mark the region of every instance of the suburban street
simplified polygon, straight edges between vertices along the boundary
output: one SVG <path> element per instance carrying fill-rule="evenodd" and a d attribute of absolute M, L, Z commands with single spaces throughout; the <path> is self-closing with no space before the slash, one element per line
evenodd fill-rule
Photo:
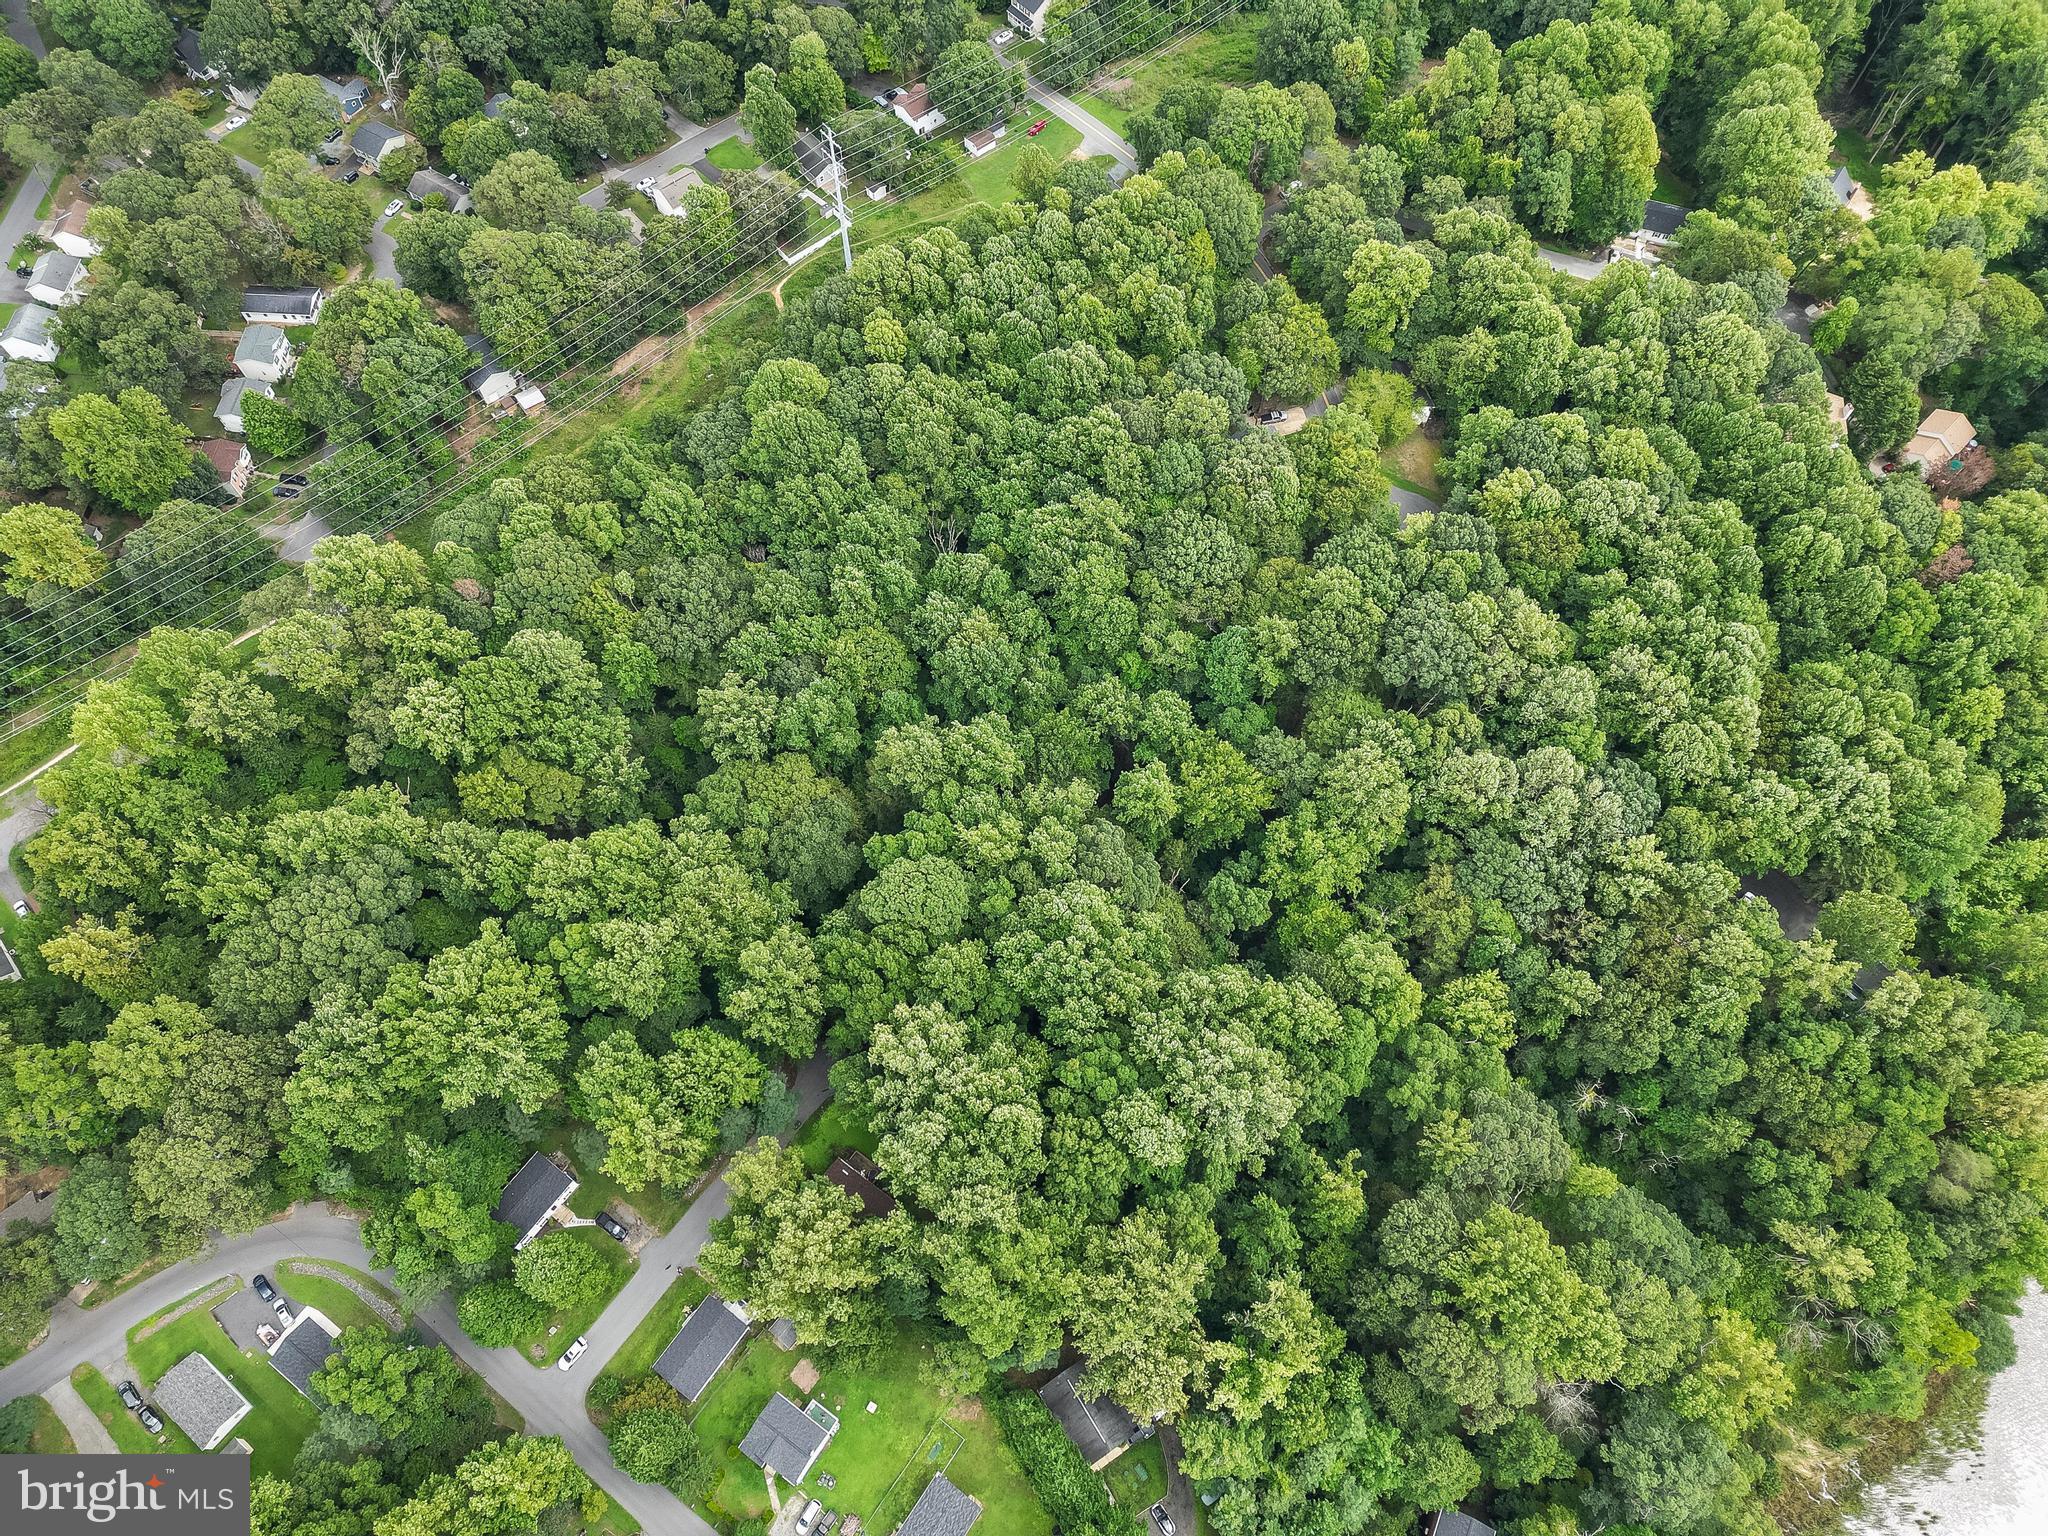
<path fill-rule="evenodd" d="M 50 185 L 48 177 L 40 170 L 30 168 L 0 220 L 0 258 L 8 257 L 23 239 L 34 233 L 40 221 L 36 212 Z M 41 59 L 48 51 L 28 15 L 27 0 L 0 0 L 4 7 L 8 35 Z M 26 282 L 14 274 L 11 265 L 0 265 L 0 302 L 19 303 L 28 299 Z"/>
<path fill-rule="evenodd" d="M 587 1334 L 590 1346 L 573 1371 L 535 1366 L 514 1349 L 483 1349 L 462 1332 L 445 1294 L 418 1312 L 420 1322 L 521 1414 L 528 1434 L 560 1436 L 587 1473 L 650 1532 L 681 1536 L 714 1536 L 713 1528 L 667 1489 L 636 1482 L 614 1467 L 605 1439 L 584 1410 L 588 1386 L 706 1243 L 710 1224 L 726 1211 L 729 1195 L 722 1178 L 710 1184 L 669 1232 L 649 1242 L 639 1254 L 639 1266 Z M 328 1260 L 368 1271 L 389 1284 L 391 1273 L 376 1269 L 362 1242 L 357 1220 L 323 1206 L 302 1206 L 254 1232 L 218 1237 L 208 1252 L 158 1273 L 99 1308 L 87 1310 L 67 1300 L 54 1309 L 46 1339 L 0 1371 L 0 1402 L 28 1393 L 72 1397 L 68 1375 L 80 1362 L 119 1362 L 125 1354 L 128 1331 L 156 1311 L 225 1276 L 249 1277 L 291 1256 Z M 794 1081 L 801 1125 L 830 1097 L 826 1060 L 821 1053 L 800 1067 Z"/>
<path fill-rule="evenodd" d="M 1537 253 L 1542 260 L 1556 271 L 1588 281 L 1598 277 L 1606 269 L 1606 263 L 1600 260 L 1577 256 L 1551 249 L 1539 247 Z"/>
<path fill-rule="evenodd" d="M 1086 156 L 1108 156 L 1118 164 L 1118 178 L 1138 168 L 1134 151 L 1128 141 L 1069 97 L 1042 84 L 1026 67 L 1024 71 L 1027 93 L 1032 100 L 1076 129 L 1082 135 L 1081 152 Z M 993 50 L 1003 62 L 1010 63 L 1002 46 Z"/>
<path fill-rule="evenodd" d="M 691 164 L 705 156 L 711 148 L 728 139 L 743 136 L 738 116 L 737 112 L 709 124 L 697 126 L 671 116 L 671 128 L 680 130 L 678 136 L 662 148 L 638 160 L 608 169 L 602 182 L 580 195 L 579 202 L 596 210 L 606 207 L 606 189 L 611 181 L 624 181 L 628 186 L 643 177 L 663 175 L 679 166 Z"/>

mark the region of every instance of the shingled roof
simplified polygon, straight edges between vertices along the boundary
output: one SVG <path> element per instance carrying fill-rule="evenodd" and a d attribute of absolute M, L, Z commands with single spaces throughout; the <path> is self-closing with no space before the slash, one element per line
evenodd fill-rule
<path fill-rule="evenodd" d="M 941 1473 L 934 1476 L 896 1532 L 896 1536 L 965 1536 L 983 1512 L 981 1503 L 954 1485 Z"/>
<path fill-rule="evenodd" d="M 743 1341 L 748 1331 L 748 1321 L 714 1292 L 698 1303 L 655 1363 L 653 1372 L 669 1383 L 685 1399 L 694 1403 Z"/>
<path fill-rule="evenodd" d="M 832 1430 L 778 1391 L 767 1403 L 740 1444 L 741 1454 L 765 1470 L 771 1470 L 792 1483 L 801 1483 L 832 1437 Z"/>

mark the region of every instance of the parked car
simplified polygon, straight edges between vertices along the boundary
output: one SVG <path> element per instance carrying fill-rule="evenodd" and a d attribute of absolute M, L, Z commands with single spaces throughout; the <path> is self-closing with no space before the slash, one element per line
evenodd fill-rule
<path fill-rule="evenodd" d="M 587 1336 L 579 1336 L 565 1351 L 558 1361 L 557 1368 L 565 1371 L 571 1368 L 588 1347 Z"/>
<path fill-rule="evenodd" d="M 30 916 L 30 909 L 26 900 L 17 898 L 12 903 L 12 908 L 17 916 L 26 917 Z"/>
<path fill-rule="evenodd" d="M 902 87 L 890 87 L 872 98 L 878 106 L 887 109 L 902 93 Z"/>
<path fill-rule="evenodd" d="M 1027 137 L 1034 137 L 1041 133 L 1048 125 L 1049 120 L 1041 119 L 1034 123 L 1027 132 Z"/>
<path fill-rule="evenodd" d="M 279 1294 L 265 1274 L 258 1273 L 253 1278 L 251 1284 L 257 1295 L 267 1303 L 275 1303 Z"/>
<path fill-rule="evenodd" d="M 644 195 L 650 195 L 654 189 L 655 178 L 651 176 L 646 176 L 634 181 L 634 190 Z"/>
<path fill-rule="evenodd" d="M 273 497 L 279 499 L 296 499 L 302 495 L 302 488 L 280 484 L 272 488 Z"/>
<path fill-rule="evenodd" d="M 14 270 L 16 276 L 26 278 L 33 275 L 33 266 L 29 264 L 24 264 L 16 267 Z"/>
<path fill-rule="evenodd" d="M 1258 425 L 1269 427 L 1277 425 L 1285 420 L 1285 412 L 1281 410 L 1269 410 L 1260 414 L 1257 418 Z"/>
<path fill-rule="evenodd" d="M 1158 1525 L 1161 1536 L 1176 1536 L 1176 1527 L 1166 1512 L 1162 1501 L 1152 1506 L 1149 1512 Z"/>
<path fill-rule="evenodd" d="M 1012 41 L 1015 35 L 1013 30 L 1005 28 L 992 33 L 987 41 L 993 46 L 1002 46 Z"/>
<path fill-rule="evenodd" d="M 795 1536 L 809 1536 L 816 1527 L 824 1512 L 821 1501 L 811 1500 L 798 1517 L 795 1527 Z"/>
<path fill-rule="evenodd" d="M 352 184 L 358 180 L 362 173 L 360 167 L 352 167 L 341 176 L 340 180 L 345 184 Z"/>
<path fill-rule="evenodd" d="M 600 1210 L 594 1218 L 595 1224 L 609 1236 L 623 1243 L 627 1241 L 628 1235 L 626 1227 L 608 1211 Z"/>
<path fill-rule="evenodd" d="M 245 115 L 237 113 L 229 116 L 223 121 L 222 127 L 224 132 L 230 132 L 246 124 L 248 120 Z"/>
<path fill-rule="evenodd" d="M 394 198 L 386 206 L 383 212 L 383 217 L 387 219 L 395 215 L 404 209 L 407 201 L 403 198 Z"/>
<path fill-rule="evenodd" d="M 162 1434 L 164 1427 L 163 1420 L 145 1403 L 136 1409 L 136 1416 L 145 1429 L 152 1434 Z"/>
<path fill-rule="evenodd" d="M 143 1399 L 132 1381 L 124 1380 L 117 1386 L 117 1394 L 124 1405 L 132 1411 L 139 1410 L 144 1407 Z"/>
<path fill-rule="evenodd" d="M 280 480 L 283 484 L 303 487 L 310 484 L 310 479 L 306 474 L 299 472 L 293 472 L 280 475 Z"/>

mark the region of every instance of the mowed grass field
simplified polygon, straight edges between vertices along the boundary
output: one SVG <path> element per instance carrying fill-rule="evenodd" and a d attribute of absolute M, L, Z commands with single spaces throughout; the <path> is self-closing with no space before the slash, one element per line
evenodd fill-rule
<path fill-rule="evenodd" d="M 783 1351 L 764 1335 L 753 1338 L 714 1383 L 698 1407 L 694 1423 L 719 1475 L 706 1513 L 716 1521 L 729 1522 L 762 1517 L 769 1509 L 764 1477 L 736 1448 L 762 1407 L 777 1390 L 799 1404 L 815 1398 L 839 1417 L 841 1427 L 803 1485 L 806 1495 L 820 1499 L 828 1509 L 858 1516 L 865 1531 L 893 1531 L 935 1473 L 944 1470 L 952 1481 L 984 1504 L 976 1536 L 1051 1536 L 1051 1522 L 994 1423 L 976 1400 L 949 1399 L 924 1381 L 929 1348 L 905 1329 L 893 1336 L 872 1365 L 858 1370 L 827 1370 L 811 1394 L 802 1393 L 789 1378 L 805 1351 Z"/>
<path fill-rule="evenodd" d="M 1265 21 L 1265 15 L 1238 13 L 1219 21 L 1214 27 L 1188 37 L 1127 71 L 1122 64 L 1112 64 L 1103 71 L 1103 87 L 1076 97 L 1085 108 L 1121 134 L 1131 118 L 1149 111 L 1174 85 L 1201 80 L 1247 85 L 1258 78 L 1255 63 L 1259 35 Z"/>
<path fill-rule="evenodd" d="M 273 1366 L 261 1350 L 239 1350 L 217 1324 L 206 1306 L 200 1306 L 142 1338 L 138 1336 L 146 1323 L 130 1334 L 129 1357 L 139 1371 L 145 1397 L 150 1397 L 156 1382 L 180 1360 L 196 1350 L 212 1362 L 252 1406 L 232 1433 L 251 1444 L 253 1472 L 288 1477 L 296 1452 L 317 1424 L 318 1412 Z M 367 1315 L 369 1310 L 351 1295 L 350 1300 Z M 183 1449 L 193 1449 L 188 1438 Z M 344 1318 L 332 1318 L 340 1327 Z"/>

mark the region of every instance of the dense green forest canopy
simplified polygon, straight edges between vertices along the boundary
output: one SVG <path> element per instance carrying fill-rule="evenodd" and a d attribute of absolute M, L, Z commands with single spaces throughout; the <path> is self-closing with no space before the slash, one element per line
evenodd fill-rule
<path fill-rule="evenodd" d="M 1027 197 L 861 253 L 849 273 L 792 289 L 760 366 L 440 509 L 422 540 L 333 539 L 245 603 L 258 638 L 161 629 L 75 712 L 78 752 L 40 780 L 54 817 L 23 855 L 40 902 L 0 1008 L 0 1146 L 21 1162 L 70 1164 L 53 1228 L 0 1242 L 0 1333 L 31 1339 L 54 1295 L 306 1197 L 347 1200 L 411 1300 L 453 1290 L 465 1329 L 494 1345 L 601 1284 L 564 1244 L 522 1249 L 489 1211 L 508 1174 L 560 1127 L 622 1187 L 683 1190 L 726 1152 L 733 1205 L 700 1267 L 829 1361 L 859 1362 L 909 1325 L 963 1390 L 1085 1356 L 1090 1388 L 1174 1425 L 1219 1536 L 1376 1536 L 1463 1502 L 1515 1535 L 1767 1536 L 1861 1425 L 1919 1416 L 1944 1373 L 2010 1360 L 2009 1310 L 2048 1256 L 2048 496 L 2040 487 L 2039 182 L 2024 72 L 1972 8 L 1744 4 L 1368 5 L 1277 0 L 1252 86 L 1180 82 L 1128 124 L 1143 168 L 1116 186 L 1099 162 L 1035 166 Z M 495 1440 L 444 1354 L 395 1364 L 366 1336 L 333 1369 L 369 1382 L 263 1501 L 266 1531 L 410 1536 L 533 1474 L 505 1530 L 589 1492 L 556 1443 Z M 540 151 L 505 156 L 490 218 L 429 218 L 399 260 L 415 288 L 519 324 L 527 259 L 588 284 L 639 260 Z M 306 352 L 306 419 L 343 412 L 376 349 L 430 394 L 463 359 L 417 293 L 369 282 L 343 292 Z M 899 1206 L 880 1220 L 761 1137 L 790 1128 L 789 1069 L 821 1051 Z M 1966 502 L 1865 465 L 1917 424 L 1925 393 L 1980 411 L 2004 445 L 1999 483 Z M 1701 193 L 1666 262 L 1563 277 L 1534 243 L 1629 230 L 1669 156 Z M 1820 93 L 1858 90 L 1901 140 L 1866 223 L 1830 192 Z M 481 71 L 601 70 L 591 12 L 550 0 L 551 33 L 450 24 Z M 221 0 L 205 33 L 282 73 L 341 45 Z M 682 1488 L 702 1472 L 652 1400 L 613 1404 L 619 1460 Z M 1397 514 L 1381 459 L 1429 405 L 1442 504 Z M 1253 426 L 1253 404 L 1314 400 L 1341 377 L 1345 396 L 1286 437 Z M 458 123 L 475 103 L 451 55 L 415 110 Z M 960 33 L 933 5 L 890 46 L 937 57 Z M 371 1389 L 396 1379 L 444 1420 L 430 1435 Z M 726 79 L 683 20 L 670 69 Z M 1784 319 L 1794 289 L 1833 302 L 1806 342 Z M 1080 1500 L 1063 1532 L 1110 1536 L 1123 1517 Z M 1830 413 L 1831 382 L 1851 396 L 1851 452 Z M 150 423 L 141 385 L 99 405 Z M 201 223 L 218 188 L 167 193 Z"/>

